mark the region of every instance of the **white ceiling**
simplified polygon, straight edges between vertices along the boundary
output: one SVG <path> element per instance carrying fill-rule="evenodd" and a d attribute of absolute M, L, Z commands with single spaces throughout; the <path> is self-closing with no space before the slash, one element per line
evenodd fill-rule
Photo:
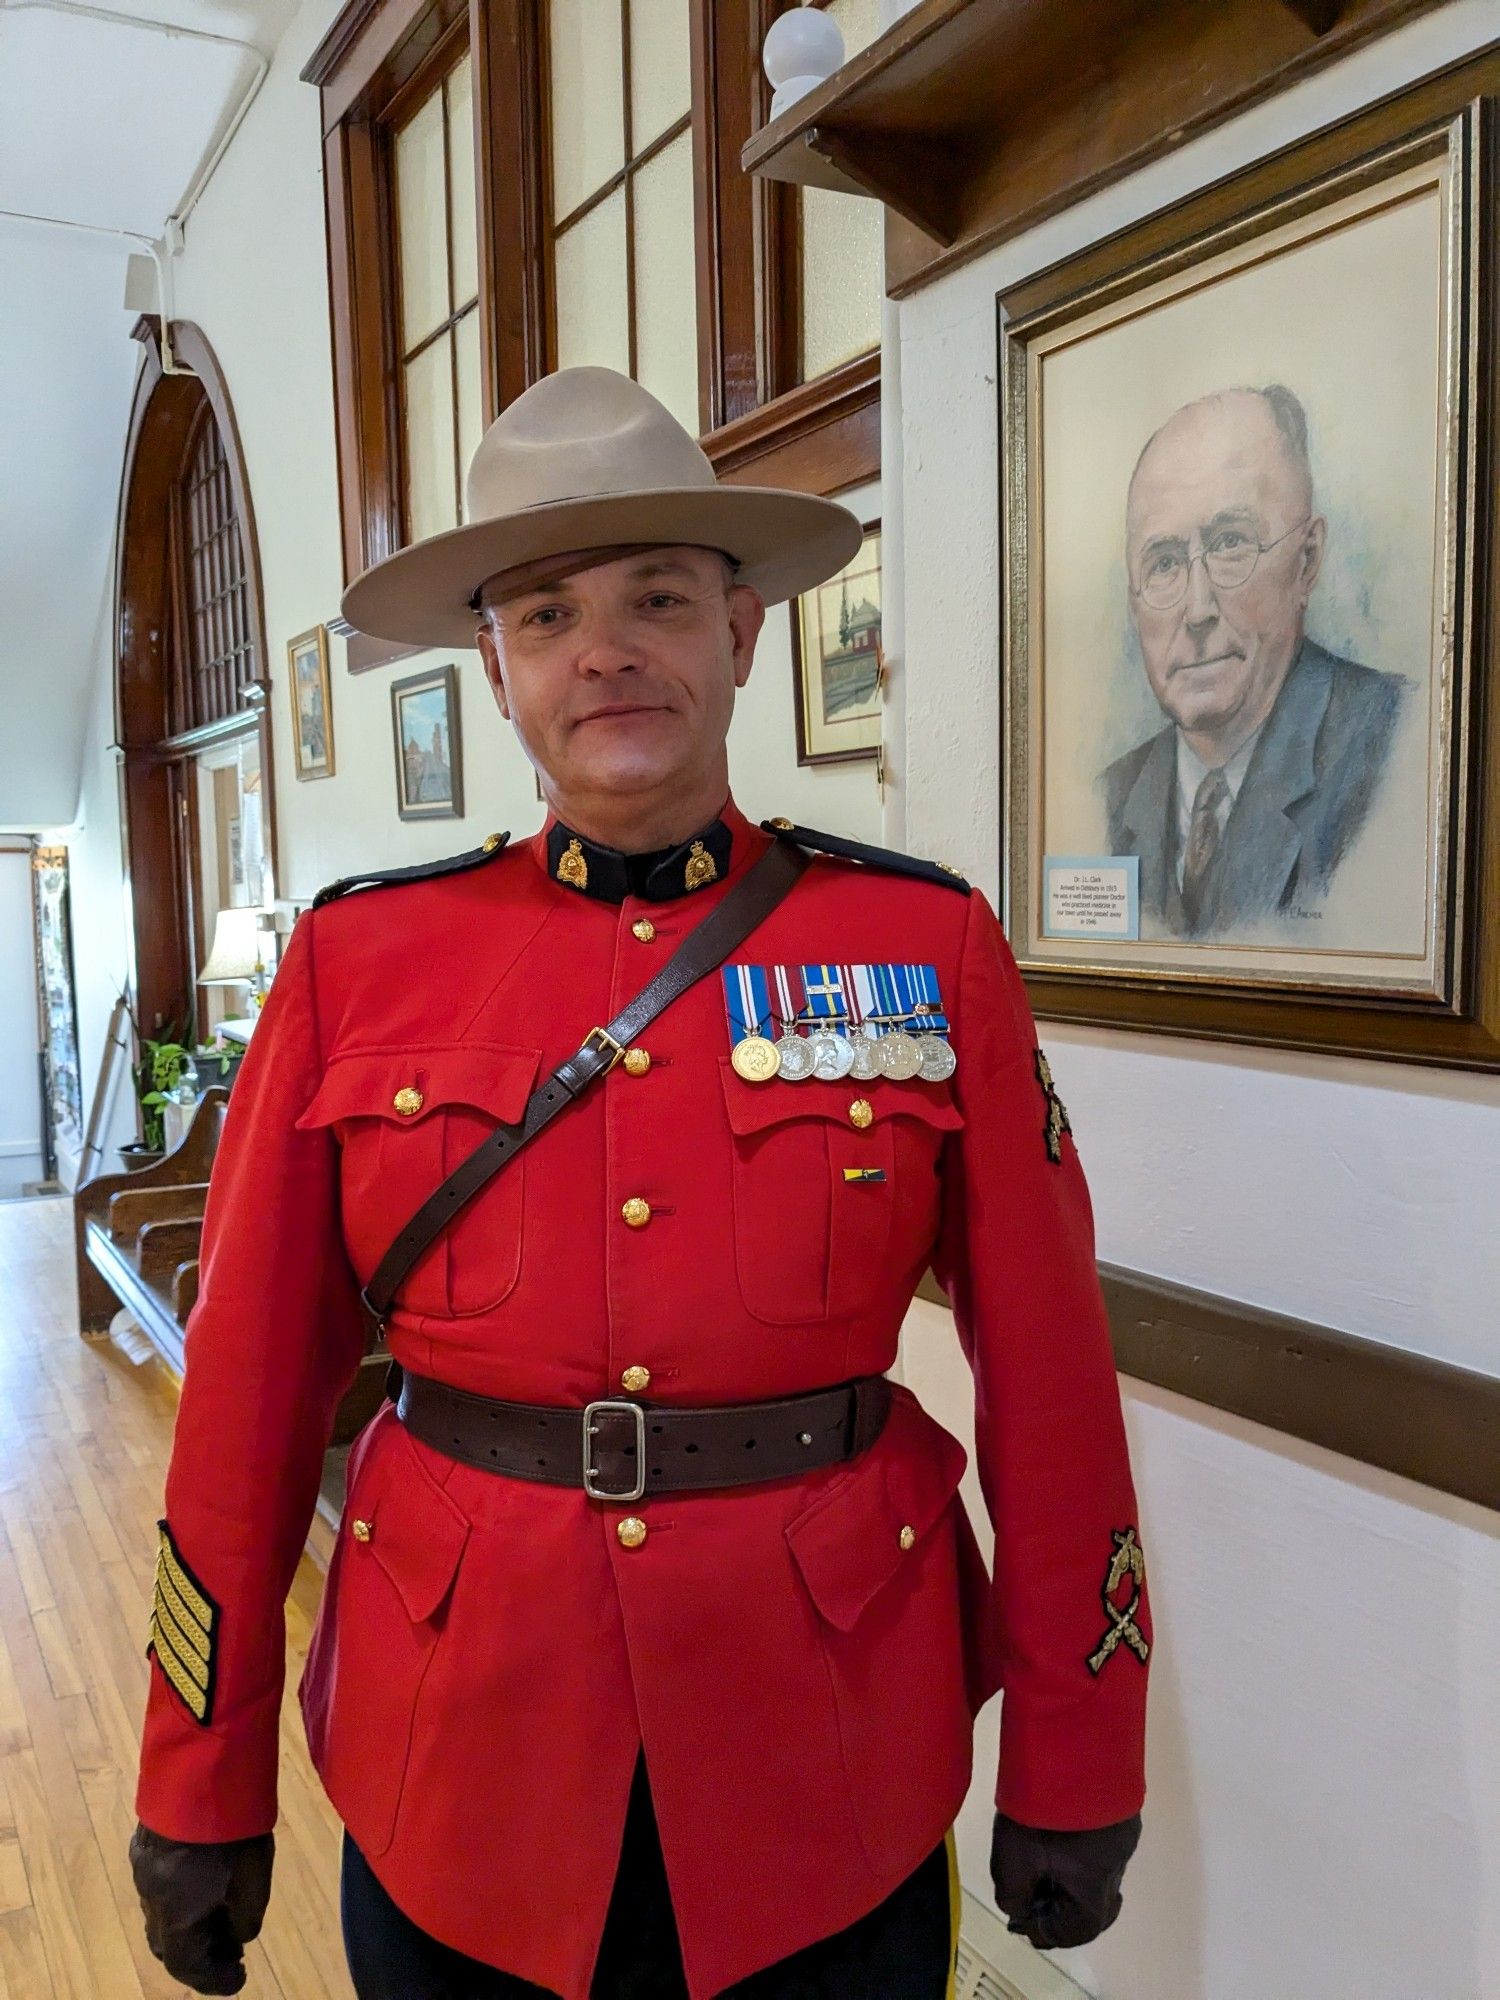
<path fill-rule="evenodd" d="M 125 432 L 140 349 L 128 336 L 135 317 L 123 304 L 127 258 L 146 246 L 125 239 L 0 218 L 0 712 L 12 725 L 0 730 L 0 828 L 41 828 L 69 823 L 77 805 L 96 634 L 105 629 L 110 560 Z M 133 22 L 152 20 L 252 41 L 270 55 L 296 0 L 100 0 L 106 12 L 134 17 L 126 24 L 45 0 L 0 0 L 0 210 L 19 210 L 157 238 L 226 127 L 257 68 L 251 55 L 232 47 L 148 31 Z"/>

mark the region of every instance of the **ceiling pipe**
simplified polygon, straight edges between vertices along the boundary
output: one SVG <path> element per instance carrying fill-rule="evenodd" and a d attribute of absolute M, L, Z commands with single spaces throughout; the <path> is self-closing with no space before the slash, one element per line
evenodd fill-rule
<path fill-rule="evenodd" d="M 256 68 L 226 127 L 173 211 L 165 219 L 160 238 L 154 239 L 141 232 L 86 223 L 34 213 L 0 209 L 0 217 L 100 235 L 143 244 L 152 257 L 157 273 L 161 328 L 161 363 L 165 374 L 191 373 L 176 364 L 170 342 L 172 310 L 171 258 L 182 249 L 185 223 L 202 195 L 265 81 L 272 59 L 254 43 L 243 38 L 82 3 L 82 0 L 0 0 L 0 15 L 25 11 L 46 11 L 147 31 L 171 40 L 182 39 L 228 47 L 250 57 Z"/>

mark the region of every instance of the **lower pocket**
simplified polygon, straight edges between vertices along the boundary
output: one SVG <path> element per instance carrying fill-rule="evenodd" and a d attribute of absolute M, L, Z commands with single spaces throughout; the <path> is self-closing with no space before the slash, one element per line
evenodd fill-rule
<path fill-rule="evenodd" d="M 824 1489 L 810 1506 L 786 1525 L 786 1536 L 816 1610 L 853 1810 L 870 1859 L 878 1868 L 900 1863 L 916 1797 L 920 1816 L 958 1807 L 973 1773 L 973 1645 L 966 1632 L 966 1592 L 959 1542 L 966 1523 L 957 1489 L 967 1458 L 964 1447 L 898 1386 L 885 1430 L 845 1478 Z"/>
<path fill-rule="evenodd" d="M 312 1759 L 337 1811 L 365 1855 L 378 1858 L 392 1843 L 424 1683 L 445 1631 L 447 1609 L 469 1532 L 468 1520 L 424 1469 L 392 1411 L 377 1418 L 356 1447 L 344 1513 L 299 1693 Z"/>

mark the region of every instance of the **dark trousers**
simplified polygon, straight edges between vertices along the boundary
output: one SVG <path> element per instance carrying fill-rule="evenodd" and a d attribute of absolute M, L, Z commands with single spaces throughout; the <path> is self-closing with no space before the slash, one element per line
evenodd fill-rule
<path fill-rule="evenodd" d="M 851 1925 L 726 1988 L 721 2000 L 946 2000 L 950 1996 L 957 1943 L 950 1911 L 949 1865 L 946 1839 L 879 1905 Z M 433 1939 L 397 1908 L 346 1831 L 343 1848 L 341 1910 L 347 1956 L 358 2000 L 549 2000 L 548 1990 L 472 1959 Z M 680 1950 L 643 1756 L 638 1758 L 629 1799 L 622 1851 L 591 1989 L 591 2000 L 687 2000 Z"/>

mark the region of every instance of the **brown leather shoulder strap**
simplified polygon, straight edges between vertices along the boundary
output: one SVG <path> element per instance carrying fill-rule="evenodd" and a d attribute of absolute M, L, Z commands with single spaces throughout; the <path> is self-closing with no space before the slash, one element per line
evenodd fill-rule
<path fill-rule="evenodd" d="M 715 970 L 783 899 L 809 864 L 809 857 L 792 844 L 777 841 L 698 926 L 693 929 L 647 986 L 605 1027 L 592 1029 L 577 1052 L 562 1063 L 530 1097 L 520 1125 L 501 1125 L 455 1169 L 398 1234 L 361 1293 L 366 1307 L 383 1323 L 400 1282 L 429 1245 L 469 1200 L 558 1114 L 577 1099 L 672 1002 L 705 975 Z"/>

